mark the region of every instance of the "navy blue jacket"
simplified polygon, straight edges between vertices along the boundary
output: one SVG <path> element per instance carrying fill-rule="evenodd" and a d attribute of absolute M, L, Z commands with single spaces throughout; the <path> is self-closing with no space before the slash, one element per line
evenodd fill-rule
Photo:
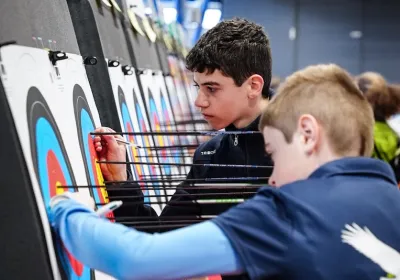
<path fill-rule="evenodd" d="M 265 151 L 263 138 L 261 133 L 257 134 L 221 134 L 202 144 L 196 150 L 193 159 L 193 163 L 198 164 L 223 164 L 271 166 L 269 169 L 257 168 L 236 168 L 214 167 L 193 166 L 187 176 L 187 179 L 234 178 L 263 177 L 269 177 L 272 171 L 272 164 L 270 157 L 266 155 Z M 231 207 L 237 203 L 214 204 L 214 203 L 198 205 L 190 202 L 197 198 L 192 196 L 198 194 L 223 193 L 228 194 L 233 192 L 237 193 L 238 190 L 227 188 L 223 190 L 217 190 L 203 189 L 191 190 L 184 187 L 190 186 L 190 182 L 185 181 L 181 183 L 176 192 L 162 212 L 162 216 L 177 216 L 182 215 L 186 216 L 195 215 L 218 215 Z M 242 129 L 238 129 L 233 125 L 228 126 L 225 131 L 258 131 L 259 116 L 249 125 Z M 201 196 L 202 199 L 241 198 L 247 199 L 253 195 L 225 195 L 219 196 L 217 195 Z M 239 182 L 256 183 L 267 183 L 267 179 L 260 181 L 252 181 L 244 179 Z M 227 179 L 219 182 L 224 183 L 234 182 L 237 183 L 240 181 Z M 256 191 L 253 189 L 247 191 Z"/>
<path fill-rule="evenodd" d="M 369 228 L 377 238 L 400 252 L 400 226 L 398 220 L 400 216 L 400 193 L 392 170 L 389 165 L 382 161 L 369 158 L 346 158 L 325 164 L 314 172 L 308 179 L 292 183 L 279 188 L 266 187 L 261 189 L 254 198 L 230 210 L 213 220 L 227 235 L 251 279 L 284 279 L 315 280 L 319 279 L 336 280 L 340 279 L 357 280 L 376 280 L 387 275 L 379 266 L 349 245 L 342 242 L 341 233 L 346 224 L 356 223 L 360 226 Z"/>

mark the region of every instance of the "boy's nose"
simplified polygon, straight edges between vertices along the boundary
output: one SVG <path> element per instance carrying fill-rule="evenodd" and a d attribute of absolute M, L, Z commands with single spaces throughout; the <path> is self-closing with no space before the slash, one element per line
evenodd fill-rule
<path fill-rule="evenodd" d="M 196 98 L 195 102 L 195 106 L 199 108 L 205 108 L 209 106 L 209 102 L 205 96 L 205 95 L 200 92 L 199 93 Z"/>

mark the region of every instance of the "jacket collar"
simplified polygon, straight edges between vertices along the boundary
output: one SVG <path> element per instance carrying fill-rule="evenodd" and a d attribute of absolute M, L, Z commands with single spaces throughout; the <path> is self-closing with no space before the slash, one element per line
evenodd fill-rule
<path fill-rule="evenodd" d="M 258 131 L 258 126 L 260 118 L 260 116 L 259 115 L 256 119 L 247 126 L 243 128 L 238 129 L 232 124 L 231 124 L 224 129 L 227 131 Z"/>
<path fill-rule="evenodd" d="M 351 175 L 371 177 L 379 177 L 388 181 L 393 184 L 397 185 L 394 173 L 390 166 L 386 163 L 382 161 L 371 158 L 363 157 L 348 157 L 332 161 L 323 165 L 313 172 L 309 177 L 309 179 L 316 178 L 326 178 L 331 177 L 337 175 Z"/>

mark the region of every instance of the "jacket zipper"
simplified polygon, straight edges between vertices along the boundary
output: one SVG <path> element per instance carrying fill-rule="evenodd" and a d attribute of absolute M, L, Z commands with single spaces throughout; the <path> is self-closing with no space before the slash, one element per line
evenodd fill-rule
<path fill-rule="evenodd" d="M 248 139 L 248 138 L 247 136 L 244 140 L 244 149 L 245 159 L 245 163 L 246 165 L 249 164 L 248 159 L 249 157 L 247 149 Z M 246 168 L 246 176 L 249 177 L 250 177 L 249 170 L 249 168 Z"/>
<path fill-rule="evenodd" d="M 238 134 L 235 134 L 234 137 L 234 146 L 237 146 L 238 144 Z"/>

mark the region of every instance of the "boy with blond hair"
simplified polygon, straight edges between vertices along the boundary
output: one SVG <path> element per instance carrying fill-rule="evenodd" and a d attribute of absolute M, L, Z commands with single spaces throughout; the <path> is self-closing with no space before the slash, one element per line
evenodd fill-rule
<path fill-rule="evenodd" d="M 307 68 L 292 75 L 279 89 L 276 95 L 264 111 L 259 125 L 264 137 L 266 151 L 270 154 L 275 163 L 269 186 L 260 189 L 255 197 L 233 208 L 212 220 L 166 233 L 153 235 L 139 232 L 97 217 L 92 210 L 77 202 L 72 195 L 59 196 L 52 202 L 53 225 L 68 249 L 76 258 L 91 267 L 102 271 L 120 279 L 182 279 L 207 275 L 247 273 L 250 279 L 336 279 L 378 279 L 386 274 L 372 261 L 341 240 L 341 232 L 352 223 L 367 227 L 382 241 L 398 250 L 400 249 L 400 227 L 393 218 L 400 216 L 400 196 L 393 173 L 386 163 L 369 157 L 373 148 L 373 114 L 368 102 L 347 73 L 336 65 L 320 65 Z M 353 231 L 343 233 L 347 243 L 357 234 Z M 358 249 L 372 245 L 357 242 Z"/>

